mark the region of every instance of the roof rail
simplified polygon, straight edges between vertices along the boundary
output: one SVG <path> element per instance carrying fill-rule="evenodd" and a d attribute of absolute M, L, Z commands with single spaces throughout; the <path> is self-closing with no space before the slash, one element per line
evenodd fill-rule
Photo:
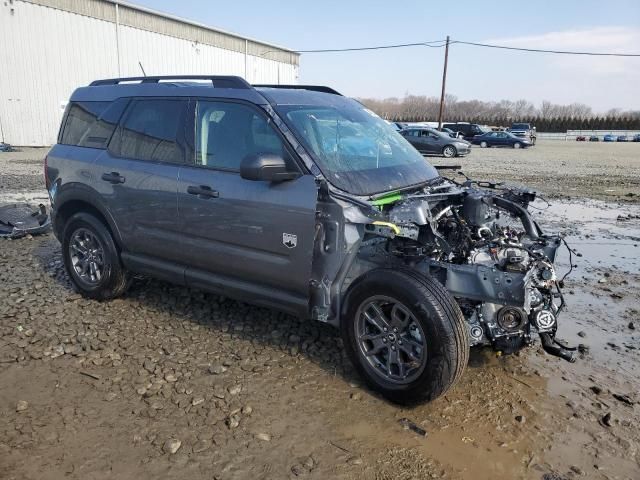
<path fill-rule="evenodd" d="M 96 80 L 91 82 L 89 86 L 117 85 L 121 83 L 132 82 L 138 81 L 142 84 L 155 83 L 166 80 L 207 80 L 211 82 L 213 87 L 218 88 L 252 89 L 251 85 L 241 77 L 237 76 L 222 76 L 200 75 L 170 75 L 168 76 L 154 76 L 132 77 L 114 78 L 110 79 Z"/>
<path fill-rule="evenodd" d="M 331 88 L 326 86 L 308 85 L 294 85 L 272 84 L 254 84 L 253 87 L 273 88 L 288 89 L 293 89 L 314 91 L 342 96 L 343 95 Z"/>

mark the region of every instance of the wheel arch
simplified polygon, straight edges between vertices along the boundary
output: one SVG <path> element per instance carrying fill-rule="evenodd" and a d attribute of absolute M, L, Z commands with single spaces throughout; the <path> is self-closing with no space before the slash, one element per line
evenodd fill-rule
<path fill-rule="evenodd" d="M 118 248 L 122 248 L 122 238 L 115 222 L 110 212 L 100 199 L 98 193 L 84 186 L 77 185 L 73 187 L 62 190 L 56 195 L 54 208 L 52 214 L 54 236 L 60 240 L 62 239 L 63 230 L 66 223 L 69 218 L 76 213 L 81 212 L 92 214 L 102 222 L 111 234 Z"/>

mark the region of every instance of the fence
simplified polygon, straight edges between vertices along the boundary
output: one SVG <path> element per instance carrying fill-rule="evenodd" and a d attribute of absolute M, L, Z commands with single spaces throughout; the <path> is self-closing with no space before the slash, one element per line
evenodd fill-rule
<path fill-rule="evenodd" d="M 577 136 L 583 136 L 587 137 L 594 136 L 602 137 L 609 134 L 615 136 L 626 135 L 630 141 L 634 135 L 640 134 L 640 130 L 567 130 L 565 133 L 537 132 L 537 138 L 540 140 L 559 140 L 568 141 L 570 140 L 575 141 Z"/>

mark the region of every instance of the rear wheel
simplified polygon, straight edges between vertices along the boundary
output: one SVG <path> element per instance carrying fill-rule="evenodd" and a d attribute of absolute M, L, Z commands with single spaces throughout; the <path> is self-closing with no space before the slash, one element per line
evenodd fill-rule
<path fill-rule="evenodd" d="M 342 321 L 341 328 L 346 350 L 357 370 L 370 386 L 394 402 L 407 403 L 432 400 L 444 394 L 461 376 L 468 361 L 469 343 L 465 322 L 457 303 L 437 280 L 414 271 L 401 269 L 376 269 L 364 275 L 353 284 L 347 294 L 346 311 Z"/>
<path fill-rule="evenodd" d="M 446 158 L 451 158 L 456 156 L 457 155 L 457 151 L 455 147 L 451 145 L 448 145 L 444 147 L 443 152 L 443 156 Z"/>
<path fill-rule="evenodd" d="M 73 284 L 80 293 L 87 297 L 101 300 L 114 298 L 122 294 L 128 286 L 128 276 L 121 263 L 118 251 L 111 234 L 102 221 L 90 214 L 81 212 L 71 216 L 65 226 L 62 241 L 63 258 L 66 270 Z"/>
<path fill-rule="evenodd" d="M 482 141 L 480 144 L 480 147 L 483 148 L 487 148 L 488 146 L 488 145 L 486 141 Z"/>

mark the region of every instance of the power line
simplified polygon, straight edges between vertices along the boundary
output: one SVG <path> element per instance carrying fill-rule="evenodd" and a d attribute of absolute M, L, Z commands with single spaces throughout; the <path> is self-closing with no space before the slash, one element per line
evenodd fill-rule
<path fill-rule="evenodd" d="M 440 48 L 444 46 L 447 40 L 436 40 L 434 41 L 411 43 L 376 46 L 351 48 L 329 49 L 296 50 L 295 53 L 330 53 L 341 52 L 360 51 L 377 50 L 409 47 L 424 46 L 435 48 Z"/>
<path fill-rule="evenodd" d="M 591 56 L 626 57 L 640 57 L 640 53 L 612 53 L 598 52 L 570 51 L 555 49 L 544 49 L 520 47 L 513 47 L 509 46 L 457 40 L 452 39 L 449 44 L 457 44 L 488 48 L 500 49 L 536 53 L 544 53 L 568 55 Z M 298 54 L 321 53 L 333 53 L 380 50 L 424 46 L 435 48 L 443 48 L 446 44 L 446 39 L 422 42 L 397 44 L 373 46 L 349 48 L 315 49 L 299 50 L 293 52 Z M 261 54 L 263 56 L 273 51 L 268 51 Z"/>
<path fill-rule="evenodd" d="M 569 55 L 596 56 L 627 57 L 640 57 L 640 54 L 632 53 L 609 53 L 595 52 L 573 51 L 555 50 L 539 49 L 535 48 L 513 47 L 501 45 L 487 44 L 475 42 L 470 42 L 457 40 L 453 40 L 451 43 L 461 44 L 480 47 L 500 49 L 521 51 L 539 53 L 547 53 Z"/>

